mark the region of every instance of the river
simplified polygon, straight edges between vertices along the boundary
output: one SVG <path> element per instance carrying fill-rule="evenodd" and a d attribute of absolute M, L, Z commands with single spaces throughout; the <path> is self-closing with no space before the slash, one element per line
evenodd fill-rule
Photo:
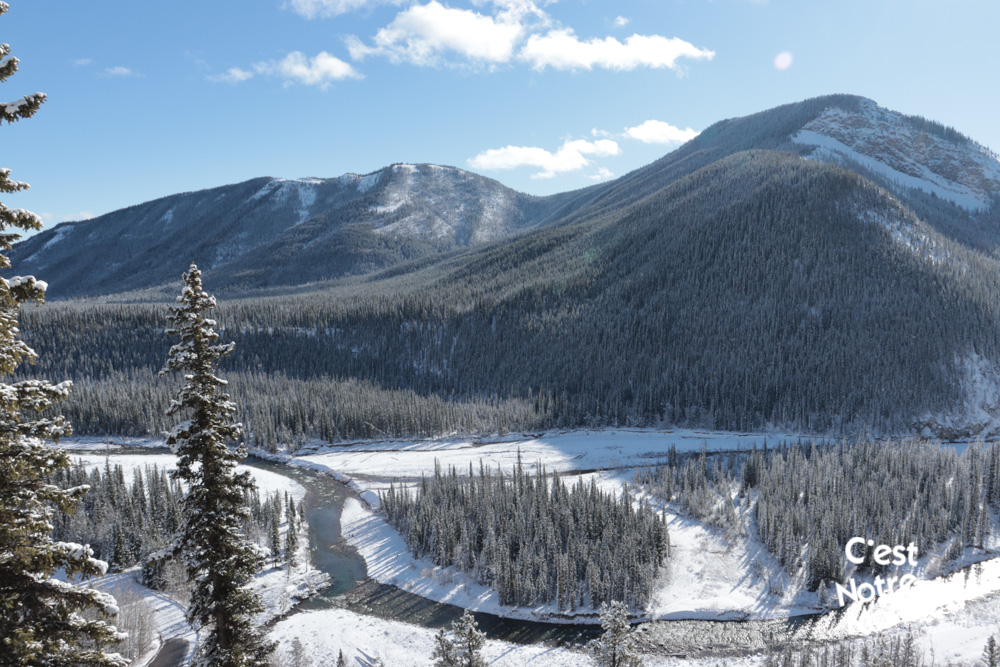
<path fill-rule="evenodd" d="M 251 457 L 245 464 L 290 477 L 306 488 L 306 514 L 310 529 L 310 546 L 315 567 L 331 577 L 332 585 L 316 596 L 299 604 L 291 614 L 332 607 L 345 608 L 355 612 L 432 628 L 447 627 L 464 613 L 463 608 L 432 601 L 390 585 L 380 584 L 368 578 L 364 561 L 342 538 L 340 531 L 340 515 L 345 500 L 354 492 L 328 475 Z M 804 616 L 791 619 L 732 621 L 684 620 L 646 622 L 637 626 L 638 635 L 647 652 L 709 656 L 741 655 L 766 649 L 768 644 L 802 643 L 828 640 L 825 623 L 816 624 L 817 616 Z M 579 645 L 600 634 L 600 627 L 593 624 L 561 624 L 502 618 L 495 615 L 476 612 L 475 616 L 480 629 L 490 638 L 526 644 L 544 642 L 562 645 Z"/>

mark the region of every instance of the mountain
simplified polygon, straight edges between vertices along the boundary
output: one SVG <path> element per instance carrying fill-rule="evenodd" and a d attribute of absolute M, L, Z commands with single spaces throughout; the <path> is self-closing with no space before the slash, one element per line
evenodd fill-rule
<path fill-rule="evenodd" d="M 832 95 L 716 123 L 679 149 L 614 181 L 553 197 L 508 196 L 520 215 L 490 240 L 464 237 L 355 267 L 352 276 L 309 284 L 324 262 L 305 242 L 280 240 L 336 226 L 320 213 L 274 235 L 273 240 L 205 271 L 208 288 L 230 294 L 220 305 L 217 319 L 237 348 L 226 370 L 253 436 L 265 447 L 288 441 L 594 425 L 684 424 L 729 429 L 780 427 L 849 434 L 865 428 L 881 433 L 920 432 L 948 437 L 1000 433 L 1000 245 L 995 158 L 975 142 L 942 125 L 882 109 L 864 98 Z M 33 371 L 44 377 L 70 377 L 79 389 L 66 408 L 79 432 L 157 431 L 168 393 L 153 379 L 167 348 L 162 291 L 97 303 L 65 300 L 25 313 L 23 329 L 43 360 Z M 378 225 L 369 218 L 366 234 L 412 248 L 435 224 Z M 237 202 L 262 190 L 290 188 L 285 207 L 299 204 L 298 187 L 264 180 L 245 187 Z M 439 210 L 426 199 L 424 221 Z M 387 204 L 365 199 L 362 211 Z M 156 284 L 120 283 L 121 290 Z"/>
<path fill-rule="evenodd" d="M 307 178 L 303 179 L 258 178 L 238 184 L 170 196 L 80 222 L 64 223 L 18 244 L 12 255 L 20 271 L 48 275 L 52 297 L 104 294 L 150 287 L 176 280 L 193 260 L 215 277 L 216 285 L 260 287 L 276 284 L 305 283 L 375 270 L 403 261 L 503 238 L 533 225 L 559 202 L 559 198 L 543 200 L 516 192 L 491 179 L 450 167 L 399 164 L 365 175 L 348 174 L 332 179 Z"/>

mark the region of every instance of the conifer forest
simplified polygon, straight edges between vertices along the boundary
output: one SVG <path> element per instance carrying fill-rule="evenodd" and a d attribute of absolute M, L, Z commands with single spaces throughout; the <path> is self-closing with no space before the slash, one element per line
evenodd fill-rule
<path fill-rule="evenodd" d="M 528 0 L 268 0 L 258 3 L 0 3 L 0 134 L 0 653 L 5 667 L 1000 667 L 1000 164 L 996 81 L 1000 3 L 980 0 L 930 7 L 928 3 L 662 2 L 574 3 Z"/>

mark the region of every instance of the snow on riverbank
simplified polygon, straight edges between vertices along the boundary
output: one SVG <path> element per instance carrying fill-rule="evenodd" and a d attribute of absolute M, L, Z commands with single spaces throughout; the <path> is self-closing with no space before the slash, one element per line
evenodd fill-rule
<path fill-rule="evenodd" d="M 116 454 L 113 449 L 109 458 L 104 455 L 88 453 L 84 454 L 71 453 L 71 463 L 76 464 L 79 460 L 88 470 L 96 468 L 103 470 L 106 462 L 110 463 L 111 467 L 122 466 L 126 484 L 131 484 L 136 469 L 143 470 L 147 467 L 157 466 L 161 470 L 176 470 L 178 457 L 171 453 Z M 245 465 L 239 465 L 237 472 L 249 471 L 254 479 L 262 498 L 277 491 L 283 493 L 287 491 L 297 504 L 306 495 L 306 489 L 302 485 L 282 474 Z"/>
<path fill-rule="evenodd" d="M 347 542 L 356 548 L 365 560 L 368 576 L 381 583 L 389 584 L 431 600 L 509 618 L 558 622 L 595 622 L 595 618 L 577 619 L 561 614 L 554 605 L 540 605 L 530 608 L 502 606 L 497 592 L 474 582 L 468 575 L 453 567 L 440 567 L 427 560 L 416 558 L 409 550 L 400 534 L 380 516 L 374 513 L 355 498 L 347 498 L 341 516 L 341 532 Z"/>
<path fill-rule="evenodd" d="M 525 468 L 531 472 L 539 461 L 550 472 L 567 472 L 651 465 L 665 458 L 673 445 L 679 452 L 748 450 L 765 442 L 772 446 L 780 442 L 811 442 L 811 438 L 789 434 L 750 434 L 680 429 L 667 431 L 640 429 L 630 430 L 615 429 L 596 431 L 570 431 L 533 436 L 514 436 L 495 441 L 481 442 L 471 439 L 437 439 L 422 441 L 369 442 L 335 447 L 318 447 L 300 451 L 295 460 L 318 464 L 356 479 L 360 483 L 372 476 L 383 479 L 416 477 L 433 469 L 434 461 L 438 459 L 445 470 L 452 466 L 467 471 L 470 462 L 477 470 L 481 459 L 487 466 L 509 470 L 516 464 L 519 450 Z"/>
<path fill-rule="evenodd" d="M 119 597 L 118 602 L 123 602 L 122 595 L 141 599 L 153 609 L 153 628 L 157 639 L 147 654 L 133 662 L 134 667 L 140 667 L 151 661 L 162 644 L 171 639 L 177 639 L 186 643 L 187 651 L 182 664 L 187 665 L 193 658 L 199 635 L 187 622 L 184 608 L 178 603 L 167 596 L 143 586 L 137 582 L 137 570 L 134 568 L 123 572 L 107 575 L 99 579 L 88 580 L 87 585 Z"/>
<path fill-rule="evenodd" d="M 394 667 L 430 667 L 433 663 L 431 658 L 434 648 L 434 630 L 397 621 L 390 621 L 341 609 L 325 610 L 296 614 L 276 624 L 270 636 L 279 642 L 277 655 L 290 658 L 296 639 L 312 665 L 336 665 L 338 652 L 342 650 L 348 665 L 369 665 L 379 658 L 386 665 Z M 553 647 L 542 644 L 524 645 L 497 640 L 487 640 L 482 653 L 490 667 L 583 667 L 593 664 L 584 650 L 577 648 Z M 755 667 L 764 663 L 763 656 L 728 659 L 680 659 L 655 656 L 644 656 L 645 667 L 720 667 Z"/>

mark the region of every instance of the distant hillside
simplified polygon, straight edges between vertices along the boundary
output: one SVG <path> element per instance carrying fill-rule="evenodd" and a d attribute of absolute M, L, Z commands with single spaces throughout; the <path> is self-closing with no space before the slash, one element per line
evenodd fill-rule
<path fill-rule="evenodd" d="M 414 258 L 320 284 L 306 284 L 312 266 L 322 266 L 323 253 L 310 254 L 308 242 L 264 245 L 205 273 L 209 290 L 232 290 L 219 309 L 219 323 L 238 349 L 226 370 L 254 437 L 263 445 L 320 437 L 325 440 L 588 425 L 690 425 L 755 430 L 771 426 L 830 432 L 922 432 L 946 437 L 1000 433 L 1000 287 L 994 157 L 953 130 L 881 109 L 863 98 L 834 95 L 715 124 L 670 155 L 612 182 L 551 198 L 510 198 L 524 217 L 490 239 L 454 241 Z M 77 380 L 78 392 L 66 408 L 81 432 L 161 429 L 167 387 L 153 377 L 171 343 L 163 334 L 165 305 L 111 298 L 102 303 L 67 301 L 24 313 L 26 338 L 42 355 L 38 375 Z M 408 227 L 405 216 L 367 233 L 416 244 L 435 225 Z M 912 172 L 939 189 L 927 191 L 886 171 Z M 278 240 L 321 223 L 322 214 L 274 236 Z M 305 268 L 284 282 L 265 276 Z M 297 187 L 263 181 L 254 189 Z M 258 272 L 242 279 L 234 267 Z M 825 141 L 833 136 L 850 154 Z M 263 291 L 253 285 L 284 285 Z"/>
<path fill-rule="evenodd" d="M 364 176 L 349 174 L 334 179 L 288 179 L 260 178 L 238 184 L 167 197 L 117 211 L 86 221 L 60 224 L 17 245 L 12 258 L 19 271 L 47 276 L 52 297 L 104 294 L 153 287 L 176 279 L 193 260 L 204 268 L 218 288 L 246 288 L 307 283 L 376 270 L 404 261 L 502 238 L 534 225 L 559 199 L 542 200 L 510 190 L 494 180 L 446 166 L 398 164 Z"/>

